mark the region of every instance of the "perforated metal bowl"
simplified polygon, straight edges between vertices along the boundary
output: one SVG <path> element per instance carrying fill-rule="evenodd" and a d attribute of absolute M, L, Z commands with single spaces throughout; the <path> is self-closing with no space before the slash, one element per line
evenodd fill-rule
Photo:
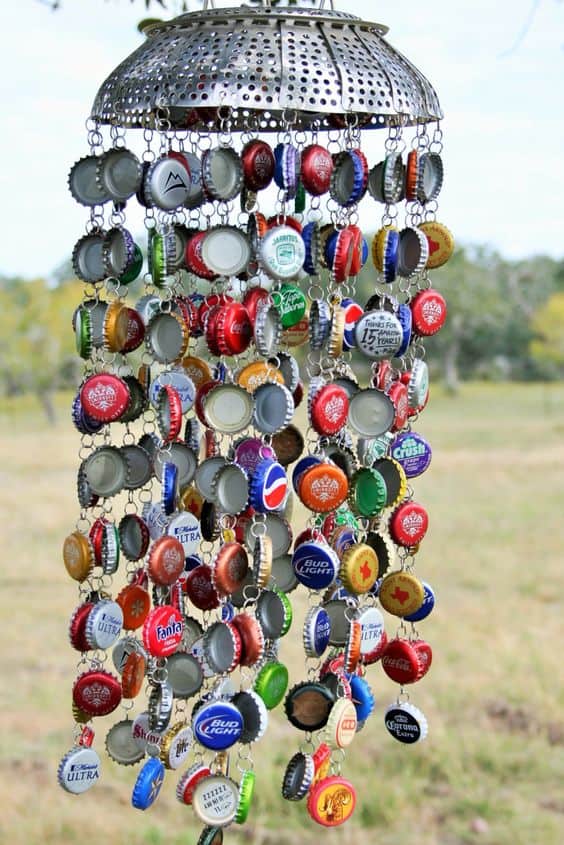
<path fill-rule="evenodd" d="M 219 107 L 230 107 L 231 129 L 257 128 L 262 131 L 279 129 L 285 120 L 304 127 L 316 121 L 322 129 L 340 124 L 346 114 L 357 114 L 367 126 L 409 125 L 438 119 L 443 117 L 435 90 L 419 70 L 385 41 L 387 27 L 340 12 L 307 8 L 241 8 L 213 9 L 187 14 L 147 29 L 147 41 L 120 64 L 102 84 L 93 104 L 92 116 L 101 122 L 136 127 L 157 126 L 164 115 L 173 128 L 200 127 L 213 123 Z"/>

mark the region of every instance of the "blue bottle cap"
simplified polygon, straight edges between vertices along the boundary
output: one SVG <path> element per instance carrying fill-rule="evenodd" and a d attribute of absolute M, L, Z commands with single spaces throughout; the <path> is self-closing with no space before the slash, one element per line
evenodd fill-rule
<path fill-rule="evenodd" d="M 309 275 L 317 275 L 319 271 L 319 257 L 317 253 L 319 248 L 319 226 L 314 220 L 304 226 L 302 230 L 302 237 L 304 241 L 305 248 L 304 271 Z"/>
<path fill-rule="evenodd" d="M 162 477 L 162 505 L 165 515 L 171 515 L 176 509 L 176 501 L 178 493 L 178 467 L 173 462 L 166 462 L 163 464 Z"/>
<path fill-rule="evenodd" d="M 145 762 L 138 775 L 132 794 L 132 806 L 141 810 L 147 810 L 155 801 L 158 796 L 164 780 L 165 768 L 162 762 L 156 757 L 152 757 Z"/>
<path fill-rule="evenodd" d="M 312 607 L 308 612 L 304 621 L 303 632 L 303 641 L 305 653 L 309 657 L 320 657 L 325 651 L 329 644 L 331 628 L 331 621 L 328 613 L 321 607 Z"/>
<path fill-rule="evenodd" d="M 370 716 L 374 709 L 375 703 L 371 688 L 365 679 L 356 675 L 351 675 L 349 679 L 352 695 L 352 699 L 357 715 L 357 720 L 362 723 Z"/>
<path fill-rule="evenodd" d="M 294 553 L 292 559 L 292 565 L 297 579 L 308 588 L 318 590 L 328 587 L 335 581 L 339 567 L 339 559 L 331 547 L 319 545 L 313 542 L 301 543 Z"/>
<path fill-rule="evenodd" d="M 384 271 L 384 281 L 391 284 L 395 280 L 397 273 L 399 250 L 400 236 L 398 231 L 394 229 L 389 229 L 386 234 L 383 265 Z"/>
<path fill-rule="evenodd" d="M 254 510 L 261 513 L 278 510 L 284 505 L 288 490 L 288 480 L 283 466 L 276 461 L 267 458 L 258 463 L 251 480 L 249 495 L 250 503 Z"/>
<path fill-rule="evenodd" d="M 197 555 L 188 555 L 185 560 L 185 569 L 187 572 L 191 571 L 202 564 L 201 558 Z"/>
<path fill-rule="evenodd" d="M 243 717 L 235 705 L 228 701 L 216 700 L 202 706 L 194 716 L 192 725 L 195 737 L 204 747 L 214 750 L 222 750 L 230 747 L 238 741 L 243 729 Z"/>
<path fill-rule="evenodd" d="M 308 469 L 322 461 L 321 457 L 312 455 L 308 455 L 298 461 L 295 466 L 292 475 L 292 484 L 295 492 L 298 493 L 298 486 L 301 475 Z"/>
<path fill-rule="evenodd" d="M 424 598 L 422 603 L 418 610 L 408 616 L 404 617 L 407 622 L 418 622 L 428 617 L 434 608 L 435 602 L 435 595 L 430 585 L 426 582 L 422 581 L 422 585 L 424 589 Z"/>
<path fill-rule="evenodd" d="M 221 607 L 221 621 L 228 622 L 232 621 L 235 616 L 235 608 L 233 604 L 229 602 L 225 602 Z"/>
<path fill-rule="evenodd" d="M 396 357 L 400 357 L 404 355 L 408 348 L 410 343 L 412 331 L 412 312 L 408 305 L 404 304 L 400 304 L 397 311 L 397 316 L 402 327 L 403 336 L 401 345 L 396 354 Z"/>
<path fill-rule="evenodd" d="M 361 268 L 365 265 L 368 259 L 369 253 L 369 246 L 367 241 L 363 236 L 361 247 Z"/>
<path fill-rule="evenodd" d="M 284 159 L 284 143 L 279 143 L 274 149 L 275 166 L 273 179 L 275 183 L 279 188 L 283 189 L 285 188 L 284 175 L 284 169 L 283 165 Z"/>
<path fill-rule="evenodd" d="M 432 456 L 432 451 L 428 442 L 420 435 L 414 432 L 406 432 L 397 436 L 393 441 L 390 448 L 390 454 L 403 468 L 407 478 L 412 478 L 421 475 L 429 467 Z"/>
<path fill-rule="evenodd" d="M 227 375 L 227 368 L 224 362 L 217 362 L 213 369 L 212 376 L 213 380 L 223 383 L 225 382 Z"/>
<path fill-rule="evenodd" d="M 328 238 L 325 244 L 325 260 L 328 268 L 332 269 L 334 261 L 338 236 L 339 232 L 334 231 Z"/>

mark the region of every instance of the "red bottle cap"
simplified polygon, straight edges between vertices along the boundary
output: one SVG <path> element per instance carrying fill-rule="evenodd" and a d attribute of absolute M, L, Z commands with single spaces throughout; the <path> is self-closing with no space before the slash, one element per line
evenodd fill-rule
<path fill-rule="evenodd" d="M 201 328 L 204 329 L 206 322 L 207 314 L 210 309 L 217 305 L 225 305 L 233 301 L 233 298 L 227 294 L 222 293 L 220 294 L 211 294 L 204 299 L 199 306 L 198 311 L 198 321 Z"/>
<path fill-rule="evenodd" d="M 208 423 L 205 416 L 204 411 L 205 400 L 209 392 L 216 387 L 221 384 L 221 382 L 214 380 L 203 383 L 198 389 L 197 389 L 194 402 L 194 410 L 200 422 L 207 427 Z"/>
<path fill-rule="evenodd" d="M 145 326 L 139 313 L 133 308 L 127 307 L 128 320 L 127 329 L 127 337 L 125 345 L 121 349 L 121 353 L 128 353 L 138 348 L 143 341 L 145 334 Z"/>
<path fill-rule="evenodd" d="M 242 649 L 239 661 L 240 665 L 245 666 L 253 666 L 263 657 L 265 645 L 264 638 L 261 626 L 255 618 L 246 612 L 242 612 L 233 618 L 232 623 L 237 630 L 241 638 Z"/>
<path fill-rule="evenodd" d="M 380 390 L 385 391 L 389 385 L 393 374 L 392 373 L 391 365 L 389 360 L 385 359 L 386 360 L 379 361 L 373 368 L 372 386 Z"/>
<path fill-rule="evenodd" d="M 350 271 L 350 276 L 356 276 L 360 271 L 362 267 L 362 256 L 363 234 L 360 228 L 355 225 L 349 225 L 349 231 L 353 234 L 352 257 Z"/>
<path fill-rule="evenodd" d="M 332 775 L 318 781 L 310 790 L 307 802 L 307 809 L 309 814 L 317 823 L 327 827 L 334 827 L 344 823 L 353 813 L 356 803 L 356 792 L 351 782 L 340 776 Z"/>
<path fill-rule="evenodd" d="M 145 676 L 146 664 L 145 656 L 137 652 L 133 652 L 128 655 L 122 671 L 122 694 L 124 698 L 130 699 L 134 698 L 138 695 L 142 688 Z"/>
<path fill-rule="evenodd" d="M 217 320 L 216 335 L 217 345 L 222 355 L 239 355 L 247 349 L 253 337 L 253 326 L 246 308 L 242 303 L 234 302 L 222 307 Z"/>
<path fill-rule="evenodd" d="M 212 582 L 212 569 L 203 563 L 193 569 L 188 575 L 186 579 L 185 592 L 188 597 L 196 607 L 202 610 L 211 610 L 219 606 L 220 603 L 218 595 Z"/>
<path fill-rule="evenodd" d="M 447 313 L 447 308 L 445 298 L 436 290 L 431 288 L 419 292 L 414 298 L 410 304 L 413 322 L 413 331 L 420 336 L 430 336 L 435 334 L 441 329 L 445 322 Z"/>
<path fill-rule="evenodd" d="M 316 432 L 321 435 L 332 436 L 341 430 L 346 423 L 348 415 L 349 405 L 348 395 L 343 388 L 335 384 L 325 384 L 316 394 L 311 405 L 311 423 Z"/>
<path fill-rule="evenodd" d="M 301 177 L 302 183 L 306 191 L 312 195 L 319 196 L 325 193 L 329 190 L 332 171 L 334 166 L 332 157 L 328 150 L 321 146 L 316 144 L 312 144 L 303 150 L 301 160 Z"/>
<path fill-rule="evenodd" d="M 207 232 L 199 232 L 190 238 L 186 247 L 185 256 L 186 268 L 199 277 L 210 281 L 216 279 L 217 275 L 207 267 L 202 257 L 202 247 L 203 241 L 206 236 Z"/>
<path fill-rule="evenodd" d="M 112 674 L 103 670 L 90 670 L 79 676 L 76 680 L 73 687 L 73 702 L 81 710 L 91 716 L 102 716 L 111 713 L 119 706 L 122 697 L 121 682 Z"/>
<path fill-rule="evenodd" d="M 400 431 L 406 424 L 408 412 L 408 393 L 406 385 L 400 381 L 396 381 L 391 386 L 388 392 L 389 397 L 393 403 L 395 411 L 395 415 L 391 431 Z"/>
<path fill-rule="evenodd" d="M 228 542 L 223 545 L 216 556 L 213 569 L 213 582 L 217 591 L 220 596 L 227 596 L 241 588 L 247 574 L 249 566 L 248 555 L 243 545 L 238 542 Z"/>
<path fill-rule="evenodd" d="M 425 509 L 417 503 L 413 502 L 405 502 L 398 507 L 393 513 L 390 522 L 390 533 L 392 538 L 397 544 L 408 548 L 417 545 L 424 537 L 428 528 L 428 515 Z"/>
<path fill-rule="evenodd" d="M 390 641 L 387 646 L 382 657 L 382 666 L 387 675 L 393 680 L 401 684 L 414 683 L 422 678 L 430 667 L 432 660 L 432 652 L 430 646 L 424 641 L 410 641 L 397 638 Z"/>
<path fill-rule="evenodd" d="M 212 356 L 219 357 L 221 353 L 218 340 L 219 340 L 218 329 L 219 320 L 223 307 L 220 305 L 216 305 L 209 309 L 206 313 L 204 326 L 206 343 Z"/>
<path fill-rule="evenodd" d="M 165 605 L 153 609 L 148 615 L 143 626 L 143 643 L 146 650 L 155 657 L 166 657 L 175 652 L 182 639 L 184 627 L 182 614 L 171 605 Z"/>
<path fill-rule="evenodd" d="M 182 401 L 179 393 L 171 384 L 164 384 L 160 389 L 157 399 L 157 413 L 162 416 L 162 423 L 160 426 L 160 432 L 164 443 L 170 443 L 176 439 L 180 433 L 182 422 Z"/>
<path fill-rule="evenodd" d="M 164 586 L 170 586 L 176 581 L 184 569 L 185 561 L 184 549 L 181 542 L 172 536 L 162 536 L 155 541 L 149 553 L 148 564 L 148 574 L 152 581 L 156 584 Z"/>
<path fill-rule="evenodd" d="M 242 304 L 246 309 L 252 323 L 254 323 L 258 307 L 262 302 L 269 301 L 271 298 L 269 291 L 259 286 L 253 286 L 246 292 L 242 300 Z"/>
<path fill-rule="evenodd" d="M 258 139 L 254 139 L 245 145 L 241 153 L 244 183 L 252 191 L 257 191 L 265 189 L 271 182 L 274 174 L 275 164 L 274 154 L 269 144 Z"/>
<path fill-rule="evenodd" d="M 91 602 L 85 602 L 77 607 L 73 613 L 69 625 L 69 637 L 72 647 L 81 652 L 89 651 L 90 647 L 86 639 L 85 634 L 86 623 L 91 610 L 95 605 Z"/>
<path fill-rule="evenodd" d="M 94 558 L 97 565 L 102 566 L 102 542 L 105 528 L 110 524 L 108 520 L 103 517 L 98 517 L 93 523 L 89 532 L 89 537 L 94 553 Z"/>
<path fill-rule="evenodd" d="M 302 225 L 300 221 L 295 218 L 290 216 L 282 218 L 278 215 L 274 215 L 267 219 L 267 228 L 270 229 L 274 228 L 280 225 L 284 225 L 288 226 L 292 228 L 296 231 L 301 234 L 302 230 Z"/>
<path fill-rule="evenodd" d="M 332 270 L 336 282 L 341 283 L 350 277 L 353 260 L 353 255 L 356 237 L 350 229 L 351 228 L 347 227 L 338 232 L 335 248 Z"/>
<path fill-rule="evenodd" d="M 126 383 L 120 378 L 109 373 L 101 373 L 90 376 L 84 383 L 80 391 L 80 398 L 82 406 L 85 412 L 94 419 L 100 422 L 112 422 L 118 420 L 128 407 L 130 400 L 130 392 Z"/>

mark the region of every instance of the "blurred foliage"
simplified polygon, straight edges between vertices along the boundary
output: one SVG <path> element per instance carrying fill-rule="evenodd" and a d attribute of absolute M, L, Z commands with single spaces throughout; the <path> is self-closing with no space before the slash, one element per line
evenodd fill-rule
<path fill-rule="evenodd" d="M 552 295 L 536 313 L 533 318 L 531 326 L 534 335 L 530 345 L 530 355 L 551 374 L 555 370 L 560 373 L 564 367 L 564 291 L 558 291 Z"/>

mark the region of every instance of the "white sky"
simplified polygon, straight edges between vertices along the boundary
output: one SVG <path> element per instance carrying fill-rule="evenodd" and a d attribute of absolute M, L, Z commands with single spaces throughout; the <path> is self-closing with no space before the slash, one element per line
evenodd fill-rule
<path fill-rule="evenodd" d="M 440 198 L 440 220 L 451 228 L 459 242 L 488 243 L 512 259 L 540 252 L 564 257 L 564 0 L 541 0 L 528 35 L 516 50 L 502 57 L 515 43 L 531 12 L 534 0 L 396 0 L 392 3 L 369 0 L 336 0 L 335 7 L 390 26 L 389 42 L 414 62 L 436 87 L 444 112 L 446 183 Z M 109 72 L 141 42 L 135 25 L 145 14 L 143 0 L 61 0 L 62 8 L 54 13 L 36 0 L 3 0 L 3 43 L 0 51 L 1 149 L 0 274 L 47 275 L 66 258 L 83 230 L 85 210 L 74 202 L 66 187 L 69 166 L 87 151 L 83 126 L 97 89 Z M 378 132 L 368 151 L 371 165 L 379 161 L 384 136 Z M 374 230 L 371 199 L 364 200 L 364 224 Z M 218 0 L 217 5 L 239 5 Z"/>

